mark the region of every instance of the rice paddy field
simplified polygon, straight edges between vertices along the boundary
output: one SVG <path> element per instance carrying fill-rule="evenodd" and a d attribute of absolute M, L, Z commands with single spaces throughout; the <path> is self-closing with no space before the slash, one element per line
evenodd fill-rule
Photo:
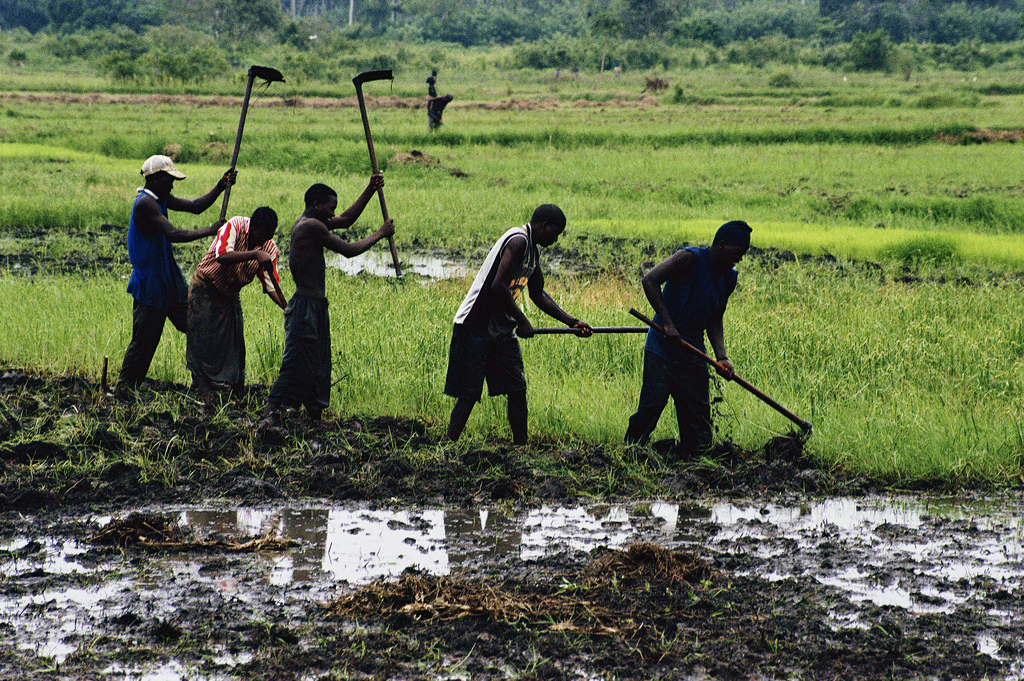
<path fill-rule="evenodd" d="M 440 75 L 439 90 L 454 94 L 439 131 L 427 133 L 424 74 L 396 72 L 395 82 L 368 83 L 369 118 L 400 254 L 429 253 L 474 268 L 498 234 L 527 220 L 536 204 L 552 202 L 564 208 L 569 227 L 546 261 L 549 289 L 563 308 L 597 326 L 635 324 L 628 308 L 650 311 L 638 284 L 641 273 L 685 243 L 708 244 L 720 223 L 739 218 L 752 224 L 754 251 L 739 265 L 740 283 L 726 316 L 726 345 L 738 373 L 815 426 L 806 450 L 823 464 L 891 480 L 926 479 L 1019 482 L 1024 445 L 1024 290 L 1024 192 L 1021 181 L 1020 74 L 934 72 L 898 77 L 795 70 L 787 88 L 768 85 L 776 71 L 727 69 L 661 74 L 671 85 L 661 93 L 644 92 L 644 74 L 504 73 L 468 59 Z M 228 165 L 240 114 L 244 74 L 201 92 L 123 92 L 96 78 L 2 72 L 0 91 L 0 291 L 0 364 L 34 371 L 97 376 L 106 356 L 114 377 L 131 332 L 124 231 L 142 160 L 154 153 L 172 153 L 187 176 L 174 193 L 191 199 L 207 191 Z M 469 280 L 350 275 L 338 270 L 329 275 L 335 379 L 333 412 L 417 418 L 442 433 L 452 403 L 441 394 L 452 318 Z M 310 183 L 327 182 L 346 206 L 364 187 L 371 165 L 352 87 L 285 83 L 257 93 L 248 114 L 229 214 L 245 214 L 268 204 L 282 217 L 277 239 L 287 255 L 288 234 Z M 556 335 L 524 340 L 533 440 L 619 442 L 639 394 L 643 336 L 632 334 L 581 339 Z M 748 449 L 790 429 L 789 422 L 734 384 L 715 382 L 718 436 Z M 243 292 L 250 383 L 270 384 L 276 376 L 283 340 L 280 310 L 253 287 Z M 167 330 L 151 370 L 151 378 L 187 385 L 183 336 Z M 506 437 L 503 400 L 485 398 L 469 422 L 469 438 Z M 359 238 L 381 223 L 373 202 L 347 238 Z M 201 242 L 176 249 L 186 274 L 207 246 Z M 220 204 L 202 216 L 172 215 L 179 227 L 206 226 Z M 655 437 L 673 437 L 674 421 L 668 410 Z M 284 267 L 283 290 L 295 290 Z M 528 309 L 535 326 L 550 325 Z"/>

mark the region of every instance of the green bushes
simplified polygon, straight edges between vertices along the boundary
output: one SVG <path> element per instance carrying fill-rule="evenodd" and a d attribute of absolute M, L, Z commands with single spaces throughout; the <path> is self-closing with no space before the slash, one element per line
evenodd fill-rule
<path fill-rule="evenodd" d="M 1024 229 L 1024 202 L 1013 198 L 995 198 L 988 196 L 975 196 L 963 198 L 929 197 L 907 197 L 881 198 L 862 196 L 851 201 L 842 213 L 849 219 L 866 224 L 891 222 L 896 218 L 925 220 L 936 224 L 967 227 L 972 231 L 992 233 L 1018 233 Z"/>
<path fill-rule="evenodd" d="M 910 266 L 933 265 L 946 265 L 959 260 L 958 246 L 953 238 L 943 235 L 925 235 L 912 238 L 882 250 L 882 255 Z"/>

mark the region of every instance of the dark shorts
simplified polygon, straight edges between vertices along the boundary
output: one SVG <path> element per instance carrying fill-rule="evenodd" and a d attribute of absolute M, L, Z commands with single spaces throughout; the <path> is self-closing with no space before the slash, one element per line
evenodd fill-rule
<path fill-rule="evenodd" d="M 518 340 L 514 334 L 507 334 L 496 338 L 485 332 L 475 331 L 457 323 L 454 327 L 450 345 L 447 377 L 444 391 L 446 395 L 457 398 L 478 400 L 482 397 L 483 384 L 486 379 L 489 395 L 502 395 L 526 390 L 524 367 Z"/>
<path fill-rule="evenodd" d="M 292 406 L 304 405 L 310 412 L 320 412 L 329 405 L 331 382 L 330 328 L 327 299 L 295 294 L 289 302 L 284 314 L 285 320 L 285 344 L 280 372 L 271 390 L 269 397 L 270 402 Z"/>

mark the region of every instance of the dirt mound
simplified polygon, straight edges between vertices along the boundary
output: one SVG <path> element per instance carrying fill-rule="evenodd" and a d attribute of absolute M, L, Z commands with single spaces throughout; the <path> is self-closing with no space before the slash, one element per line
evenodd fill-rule
<path fill-rule="evenodd" d="M 99 544 L 108 544 L 124 547 L 128 545 L 180 542 L 182 538 L 178 525 L 163 517 L 149 514 L 134 513 L 125 519 L 112 521 L 105 528 L 93 535 L 92 541 Z"/>
<path fill-rule="evenodd" d="M 631 635 L 648 624 L 643 612 L 627 599 L 616 598 L 616 593 L 633 585 L 678 583 L 686 589 L 691 581 L 700 582 L 717 576 L 715 570 L 701 560 L 648 543 L 632 545 L 627 551 L 614 550 L 580 572 L 550 576 L 536 583 L 511 580 L 496 582 L 406 574 L 399 581 L 378 580 L 352 594 L 326 604 L 325 609 L 333 615 L 356 619 L 385 619 L 396 616 L 445 620 L 476 617 L 509 624 L 523 623 L 527 625 L 545 623 L 548 630 L 618 636 Z"/>
<path fill-rule="evenodd" d="M 599 583 L 607 581 L 613 577 L 644 583 L 663 583 L 675 580 L 686 583 L 697 583 L 720 576 L 717 572 L 701 559 L 689 554 L 672 551 L 652 543 L 645 542 L 631 545 L 626 551 L 612 551 L 588 568 L 591 583 Z"/>
<path fill-rule="evenodd" d="M 1016 143 L 1024 140 L 1024 130 L 1000 130 L 983 129 L 960 134 L 940 134 L 936 136 L 936 141 L 955 145 L 990 143 Z"/>
<path fill-rule="evenodd" d="M 399 152 L 388 161 L 392 164 L 415 165 L 420 165 L 446 171 L 454 177 L 468 177 L 468 174 L 456 167 L 447 167 L 417 150 L 413 150 L 407 153 L 405 152 Z"/>

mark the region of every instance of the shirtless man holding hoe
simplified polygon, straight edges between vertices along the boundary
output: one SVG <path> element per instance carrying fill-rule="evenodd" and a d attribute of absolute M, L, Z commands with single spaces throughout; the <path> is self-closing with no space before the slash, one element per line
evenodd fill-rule
<path fill-rule="evenodd" d="M 305 210 L 293 226 L 290 240 L 289 267 L 297 290 L 285 309 L 285 344 L 280 373 L 271 390 L 264 413 L 264 417 L 273 417 L 282 404 L 294 407 L 304 406 L 311 419 L 318 420 L 329 403 L 331 376 L 330 326 L 325 288 L 325 249 L 349 257 L 357 256 L 395 232 L 392 220 L 387 220 L 377 231 L 358 241 L 347 243 L 331 230 L 346 229 L 356 222 L 370 199 L 384 184 L 383 174 L 372 175 L 367 186 L 353 204 L 339 215 L 335 215 L 338 199 L 336 192 L 325 184 L 313 184 L 304 195 Z"/>

